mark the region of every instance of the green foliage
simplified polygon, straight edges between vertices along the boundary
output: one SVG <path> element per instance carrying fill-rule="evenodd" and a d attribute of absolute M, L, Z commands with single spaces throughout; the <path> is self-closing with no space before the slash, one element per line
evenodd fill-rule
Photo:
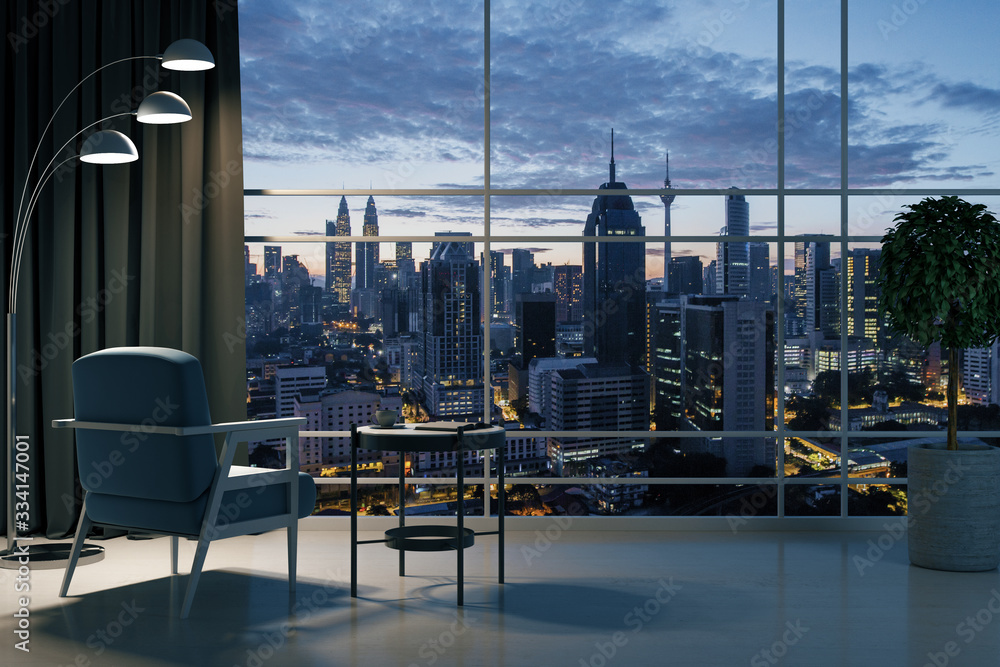
<path fill-rule="evenodd" d="M 904 371 L 896 369 L 889 372 L 883 377 L 880 383 L 876 388 L 884 389 L 887 393 L 890 401 L 896 399 L 908 401 L 919 402 L 925 398 L 925 391 L 922 385 L 911 380 Z"/>
<path fill-rule="evenodd" d="M 795 417 L 790 419 L 787 425 L 789 429 L 797 431 L 813 431 L 828 430 L 830 413 L 828 400 L 820 397 L 804 397 L 796 395 L 790 398 L 786 405 L 787 410 L 795 413 Z"/>
<path fill-rule="evenodd" d="M 1000 222 L 981 204 L 972 204 L 954 196 L 927 198 L 895 216 L 895 224 L 882 239 L 882 250 L 877 282 L 880 289 L 878 309 L 892 333 L 903 334 L 925 347 L 939 340 L 944 346 L 953 348 L 988 347 L 1000 334 Z"/>
<path fill-rule="evenodd" d="M 812 384 L 812 392 L 815 396 L 824 400 L 828 406 L 840 406 L 841 376 L 839 370 L 831 370 L 818 373 Z M 848 402 L 853 405 L 871 401 L 875 385 L 875 375 L 871 368 L 867 367 L 858 372 L 848 374 Z"/>

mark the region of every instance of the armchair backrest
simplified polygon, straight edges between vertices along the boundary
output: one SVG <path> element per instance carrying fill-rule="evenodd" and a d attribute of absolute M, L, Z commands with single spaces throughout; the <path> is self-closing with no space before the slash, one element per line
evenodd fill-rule
<path fill-rule="evenodd" d="M 76 439 L 80 479 L 84 490 L 94 493 L 184 502 L 196 499 L 210 487 L 218 464 L 212 435 L 180 436 L 142 432 L 140 426 L 202 426 L 211 424 L 207 395 L 200 363 L 191 355 L 175 349 L 152 347 L 119 347 L 99 351 L 80 358 L 72 366 L 75 419 L 82 421 L 140 424 L 139 432 L 123 432 L 76 429 Z"/>

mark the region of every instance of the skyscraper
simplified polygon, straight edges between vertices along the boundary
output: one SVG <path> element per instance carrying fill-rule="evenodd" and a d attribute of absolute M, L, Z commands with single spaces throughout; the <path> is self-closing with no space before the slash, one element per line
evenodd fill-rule
<path fill-rule="evenodd" d="M 556 296 L 556 323 L 582 322 L 583 280 L 582 267 L 578 265 L 564 265 L 553 267 L 553 291 Z"/>
<path fill-rule="evenodd" d="M 556 320 L 556 295 L 549 293 L 540 293 L 536 294 L 521 294 L 516 297 L 516 321 L 519 331 L 517 351 L 521 358 L 521 370 L 527 370 L 531 361 L 536 358 L 554 357 L 556 353 L 555 328 Z"/>
<path fill-rule="evenodd" d="M 303 296 L 309 298 L 308 289 L 311 285 L 307 268 L 299 262 L 297 255 L 290 255 L 282 258 L 281 286 L 282 304 L 281 317 L 283 325 L 290 328 L 298 327 L 303 322 L 302 304 Z"/>
<path fill-rule="evenodd" d="M 723 295 L 749 296 L 749 242 L 730 242 L 717 243 L 716 294 Z M 725 212 L 726 224 L 720 234 L 731 236 L 749 236 L 749 208 L 744 195 L 731 194 L 726 196 L 726 207 Z"/>
<path fill-rule="evenodd" d="M 791 292 L 795 302 L 794 315 L 804 323 L 806 310 L 806 291 L 807 287 L 806 272 L 806 255 L 807 247 L 809 242 L 805 241 L 796 241 L 794 244 L 794 274 Z"/>
<path fill-rule="evenodd" d="M 276 278 L 280 275 L 281 261 L 281 246 L 264 246 L 264 278 Z"/>
<path fill-rule="evenodd" d="M 351 248 L 349 242 L 327 242 L 327 288 L 333 292 L 342 314 L 349 306 L 351 293 Z M 346 198 L 342 196 L 336 221 L 327 221 L 327 236 L 349 237 L 351 234 L 349 213 Z"/>
<path fill-rule="evenodd" d="M 630 197 L 626 194 L 597 195 L 585 224 L 584 237 L 636 237 L 638 242 L 584 242 L 583 288 L 584 355 L 596 357 L 599 363 L 627 364 L 634 367 L 642 366 L 646 348 L 645 247 L 639 239 L 645 236 L 645 229 Z M 627 191 L 626 183 L 616 180 L 612 137 L 612 153 L 609 168 L 609 181 L 600 186 L 601 190 Z"/>
<path fill-rule="evenodd" d="M 1000 342 L 994 342 L 989 348 L 968 348 L 962 351 L 962 363 L 961 370 L 962 388 L 968 401 L 972 404 L 985 406 L 1000 403 Z"/>
<path fill-rule="evenodd" d="M 704 266 L 703 275 L 703 285 L 702 294 L 707 295 L 716 295 L 717 282 L 716 278 L 718 274 L 718 260 L 713 258 L 705 268 Z"/>
<path fill-rule="evenodd" d="M 654 415 L 657 430 L 675 430 L 680 428 L 684 405 L 683 384 L 683 333 L 684 329 L 682 319 L 684 312 L 678 297 L 663 299 L 655 304 L 650 315 L 652 371 L 652 389 L 654 396 Z M 673 259 L 672 266 L 680 259 L 695 259 L 687 257 Z"/>
<path fill-rule="evenodd" d="M 838 306 L 840 292 L 836 269 L 832 265 L 830 259 L 830 243 L 826 241 L 806 241 L 804 251 L 805 269 L 804 273 L 805 287 L 805 297 L 804 320 L 805 332 L 820 331 L 827 337 L 839 336 L 839 317 Z"/>
<path fill-rule="evenodd" d="M 849 336 L 857 336 L 866 338 L 879 348 L 881 342 L 880 333 L 884 327 L 877 311 L 877 303 L 879 292 L 876 282 L 881 255 L 881 249 L 868 249 L 858 248 L 849 250 L 847 268 L 847 294 L 848 304 L 846 317 Z"/>
<path fill-rule="evenodd" d="M 469 417 L 481 419 L 484 394 L 482 365 L 483 359 L 483 345 L 480 321 L 480 266 L 468 250 L 469 243 L 453 240 L 436 241 L 430 259 L 421 265 L 421 292 L 423 300 L 420 323 L 422 388 L 426 406 L 434 417 Z M 435 236 L 461 236 L 457 233 L 439 234 Z"/>
<path fill-rule="evenodd" d="M 356 245 L 356 268 L 355 285 L 356 289 L 372 289 L 376 287 L 376 267 L 379 262 L 379 243 L 362 242 Z M 368 237 L 378 237 L 379 233 L 378 224 L 378 217 L 373 196 L 368 197 L 363 222 L 363 236 Z"/>
<path fill-rule="evenodd" d="M 750 242 L 749 247 L 749 286 L 748 295 L 752 300 L 764 302 L 769 300 L 772 294 L 771 285 L 771 272 L 769 262 L 769 244 L 765 242 Z"/>
<path fill-rule="evenodd" d="M 555 472 L 560 476 L 575 472 L 567 469 L 567 464 L 596 458 L 626 454 L 631 451 L 643 449 L 648 442 L 643 438 L 621 437 L 602 437 L 586 434 L 585 431 L 647 431 L 649 427 L 649 414 L 650 376 L 642 369 L 621 364 L 598 363 L 594 364 L 581 363 L 573 368 L 556 368 L 551 373 L 550 419 L 546 427 L 556 431 L 582 431 L 582 437 L 550 436 L 548 440 L 549 455 Z"/>
<path fill-rule="evenodd" d="M 763 431 L 772 429 L 775 396 L 774 381 L 774 333 L 773 312 L 764 304 L 730 295 L 712 297 L 682 296 L 678 324 L 683 332 L 681 347 L 684 417 L 687 424 L 698 430 L 727 431 Z M 771 466 L 775 465 L 775 442 L 773 438 L 753 437 L 709 438 L 700 443 L 704 450 L 727 459 L 728 475 L 747 475 L 754 465 Z"/>
<path fill-rule="evenodd" d="M 675 292 L 679 291 L 670 284 L 670 267 L 672 259 L 672 247 L 670 239 L 671 233 L 671 207 L 676 195 L 668 195 L 664 194 L 659 196 L 665 208 L 665 219 L 664 234 L 667 238 L 664 247 L 664 272 L 662 288 L 663 292 L 668 292 L 672 290 Z M 666 155 L 666 167 L 664 183 L 664 189 L 671 189 L 671 183 L 669 177 L 669 151 Z"/>
<path fill-rule="evenodd" d="M 701 294 L 703 290 L 704 268 L 700 258 L 696 256 L 684 256 L 671 259 L 669 268 L 670 280 L 670 291 L 676 294 Z"/>
<path fill-rule="evenodd" d="M 532 293 L 532 282 L 534 277 L 535 267 L 532 253 L 525 249 L 515 248 L 512 252 L 512 257 L 511 280 L 512 292 L 511 299 L 515 301 L 518 294 Z"/>
<path fill-rule="evenodd" d="M 491 286 L 491 315 L 498 315 L 505 312 L 505 308 L 508 279 L 508 272 L 504 262 L 504 253 L 497 251 L 490 251 L 490 258 L 489 262 Z"/>

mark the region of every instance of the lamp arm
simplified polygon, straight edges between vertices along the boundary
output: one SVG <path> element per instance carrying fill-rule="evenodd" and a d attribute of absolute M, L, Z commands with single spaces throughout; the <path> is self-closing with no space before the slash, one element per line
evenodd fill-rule
<path fill-rule="evenodd" d="M 101 119 L 83 128 L 68 139 L 55 153 L 52 159 L 40 173 L 41 181 L 32 192 L 27 205 L 26 216 L 15 218 L 15 235 L 10 274 L 8 285 L 10 285 L 10 294 L 8 312 L 14 313 L 16 304 L 16 291 L 19 268 L 32 213 L 43 187 L 62 165 L 77 158 L 75 155 L 59 164 L 49 172 L 50 168 L 63 150 L 78 137 L 91 128 L 104 122 L 121 116 L 132 115 L 131 111 L 112 115 Z M 19 206 L 19 216 L 21 211 Z"/>
<path fill-rule="evenodd" d="M 10 300 L 8 310 L 9 314 L 16 314 L 16 294 L 19 277 L 20 262 L 24 244 L 23 240 L 26 236 L 26 231 L 29 226 L 27 224 L 23 226 L 21 242 L 17 249 L 17 255 L 12 263 L 12 276 Z M 27 210 L 26 220 L 30 218 L 38 201 L 40 192 L 44 186 L 55 174 L 62 165 L 75 160 L 80 156 L 73 155 L 57 165 L 55 169 L 48 173 L 34 191 Z"/>
<path fill-rule="evenodd" d="M 34 167 L 44 138 L 46 134 L 51 127 L 57 114 L 68 100 L 71 95 L 85 82 L 99 72 L 106 68 L 119 63 L 133 60 L 144 59 L 155 59 L 162 60 L 162 55 L 155 56 L 136 56 L 120 59 L 106 64 L 93 71 L 76 84 L 63 99 L 56 108 L 53 114 L 45 128 L 39 136 L 39 140 L 25 176 L 25 182 L 20 201 L 16 221 L 20 219 L 21 213 L 24 206 L 30 180 L 31 171 Z"/>

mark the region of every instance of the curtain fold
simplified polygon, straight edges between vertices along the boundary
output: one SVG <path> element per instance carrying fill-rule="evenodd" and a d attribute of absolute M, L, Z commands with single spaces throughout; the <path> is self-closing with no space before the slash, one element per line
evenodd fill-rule
<path fill-rule="evenodd" d="M 31 227 L 19 275 L 17 302 L 17 434 L 30 437 L 31 532 L 61 539 L 74 531 L 81 498 L 72 432 L 51 429 L 51 419 L 72 417 L 71 365 L 75 358 L 99 349 L 127 345 L 154 345 L 186 350 L 202 361 L 214 421 L 244 420 L 246 414 L 243 285 L 243 194 L 237 12 L 234 2 L 208 3 L 191 0 L 110 0 L 99 3 L 42 3 L 14 0 L 4 5 L 2 35 L 8 36 L 0 60 L 5 96 L 0 115 L 0 213 L 3 217 L 4 291 L 7 295 L 15 217 L 25 177 L 35 186 L 39 171 L 63 143 L 84 126 L 112 114 L 134 110 L 148 93 L 163 89 L 180 94 L 190 105 L 195 118 L 181 125 L 145 126 L 126 115 L 103 124 L 102 129 L 117 129 L 131 138 L 139 151 L 138 163 L 102 166 L 70 162 L 44 187 Z M 91 72 L 108 63 L 133 56 L 161 54 L 173 40 L 193 37 L 206 45 L 216 58 L 216 68 L 205 72 L 170 72 L 153 59 L 132 60 L 108 67 L 74 92 L 41 142 L 38 164 L 29 174 L 28 167 L 42 131 L 65 94 Z M 63 151 L 68 157 L 82 142 L 76 141 Z"/>

